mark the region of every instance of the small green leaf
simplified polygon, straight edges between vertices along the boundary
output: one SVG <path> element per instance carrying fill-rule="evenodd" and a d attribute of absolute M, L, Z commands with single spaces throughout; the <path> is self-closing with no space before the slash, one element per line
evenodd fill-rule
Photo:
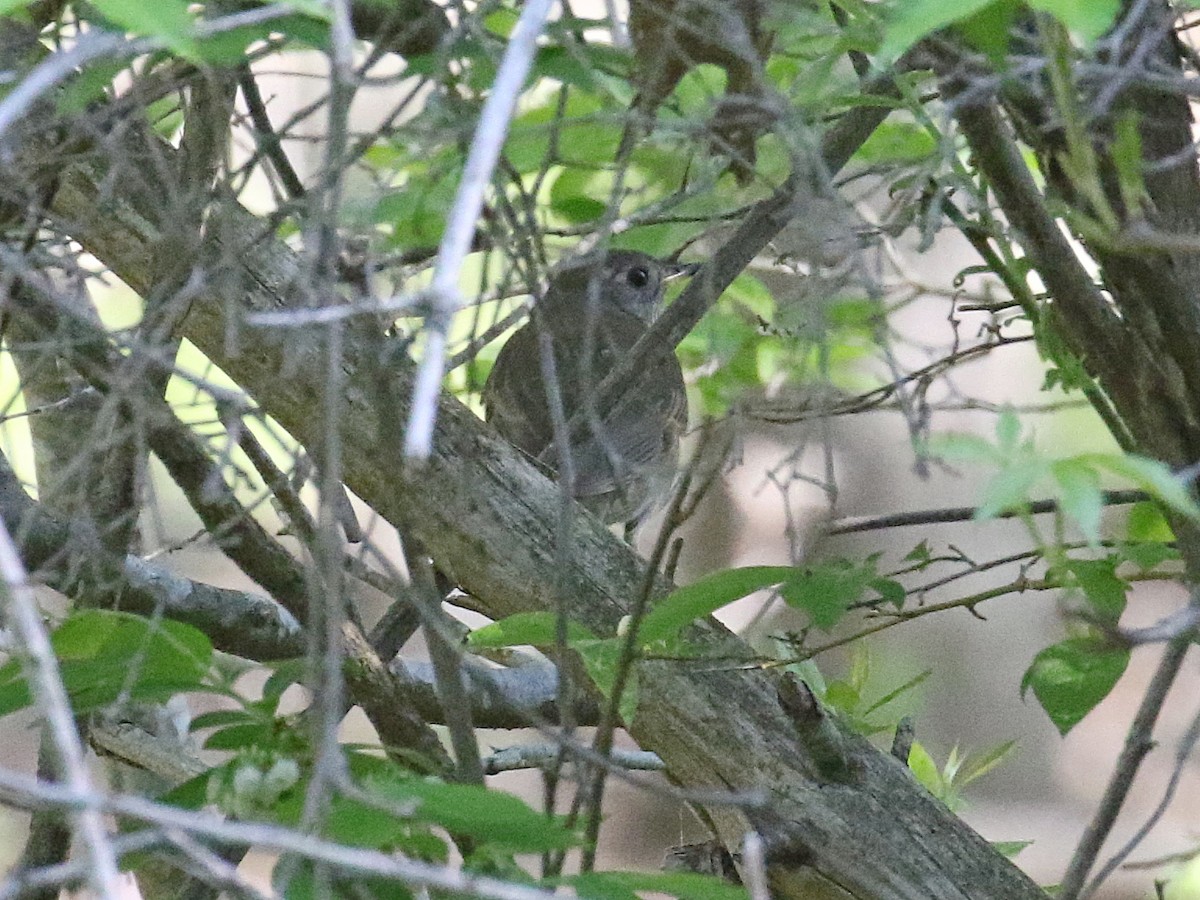
<path fill-rule="evenodd" d="M 102 610 L 87 610 L 70 615 L 52 635 L 52 643 L 59 658 L 63 681 L 76 712 L 84 712 L 112 702 L 123 695 L 132 700 L 159 701 L 181 692 L 207 689 L 212 646 L 207 637 L 193 627 L 170 620 L 149 620 L 128 614 Z M 0 708 L 0 713 L 12 710 Z"/>
<path fill-rule="evenodd" d="M 932 554 L 927 541 L 924 539 L 903 557 L 903 561 L 916 563 L 923 568 L 929 565 L 932 561 Z"/>
<path fill-rule="evenodd" d="M 944 785 L 940 769 L 929 753 L 919 741 L 914 741 L 910 750 L 907 762 L 909 767 L 917 781 L 936 797 L 941 797 L 944 792 Z"/>
<path fill-rule="evenodd" d="M 1141 542 L 1169 543 L 1175 541 L 1175 535 L 1159 504 L 1152 501 L 1142 501 L 1132 505 L 1129 509 L 1127 519 L 1127 536 L 1130 541 Z"/>
<path fill-rule="evenodd" d="M 1001 412 L 996 422 L 995 431 L 997 439 L 997 445 L 1002 452 L 1011 453 L 1018 449 L 1022 430 L 1020 420 L 1011 409 L 1006 409 Z"/>
<path fill-rule="evenodd" d="M 208 736 L 204 743 L 204 748 L 211 750 L 241 750 L 254 747 L 270 747 L 275 741 L 277 734 L 274 723 L 266 721 L 245 721 L 218 729 Z"/>
<path fill-rule="evenodd" d="M 197 48 L 193 35 L 195 21 L 188 9 L 187 0 L 158 0 L 148 3 L 143 0 L 92 0 L 95 6 L 103 16 L 130 32 L 160 38 L 171 49 L 185 56 L 195 56 Z"/>
<path fill-rule="evenodd" d="M 1032 488 L 1046 476 L 1050 469 L 1050 464 L 1044 460 L 1031 459 L 1004 468 L 985 485 L 980 504 L 975 513 L 975 518 L 980 520 L 992 517 L 1002 512 L 1021 509 L 1029 502 Z"/>
<path fill-rule="evenodd" d="M 467 638 L 467 646 L 473 649 L 496 648 L 526 645 L 543 647 L 552 646 L 557 640 L 557 615 L 549 612 L 528 612 L 515 614 L 472 631 Z M 581 624 L 568 622 L 567 635 L 571 643 L 596 637 Z"/>
<path fill-rule="evenodd" d="M 865 164 L 912 162 L 929 159 L 937 150 L 936 141 L 927 128 L 914 122 L 902 122 L 886 121 L 872 133 L 855 154 L 855 160 Z"/>
<path fill-rule="evenodd" d="M 1030 687 L 1060 733 L 1065 735 L 1102 700 L 1107 696 L 1125 670 L 1130 656 L 1128 648 L 1113 647 L 1095 638 L 1074 637 L 1046 648 L 1038 653 L 1022 680 L 1021 688 L 1022 694 Z"/>
<path fill-rule="evenodd" d="M 497 790 L 476 785 L 451 784 L 430 779 L 407 778 L 398 773 L 379 771 L 364 778 L 364 788 L 377 797 L 391 803 L 411 807 L 413 820 L 435 824 L 454 834 L 474 837 L 483 842 L 515 852 L 537 852 L 568 848 L 578 843 L 577 837 L 562 826 L 561 820 L 548 818 L 541 812 L 533 809 L 516 796 Z"/>
<path fill-rule="evenodd" d="M 730 569 L 707 576 L 692 584 L 678 589 L 656 604 L 643 620 L 638 635 L 641 643 L 646 644 L 676 636 L 683 628 L 695 621 L 711 614 L 722 607 L 755 591 L 778 584 L 797 575 L 797 568 L 785 566 L 757 566 Z"/>
<path fill-rule="evenodd" d="M 24 677 L 23 671 L 19 661 L 11 660 L 0 666 L 0 717 L 29 706 L 32 702 L 32 697 Z"/>
<path fill-rule="evenodd" d="M 1165 543 L 1150 541 L 1148 542 L 1123 544 L 1120 548 L 1121 555 L 1144 572 L 1152 570 L 1169 560 L 1176 561 L 1181 558 L 1178 549 Z"/>
<path fill-rule="evenodd" d="M 1065 568 L 1071 572 L 1090 605 L 1095 610 L 1101 622 L 1115 626 L 1125 610 L 1129 585 L 1125 580 L 1117 576 L 1115 571 L 1118 560 L 1115 556 L 1103 559 L 1092 560 L 1082 559 L 1067 559 L 1064 564 Z"/>
<path fill-rule="evenodd" d="M 1176 512 L 1194 521 L 1200 520 L 1200 507 L 1182 480 L 1175 476 L 1165 464 L 1148 458 L 1125 454 L 1088 454 L 1079 458 L 1089 461 L 1098 468 L 1105 469 L 1128 480 L 1146 491 Z"/>
<path fill-rule="evenodd" d="M 808 567 L 800 574 L 788 580 L 781 588 L 781 595 L 788 604 L 807 613 L 815 626 L 826 631 L 839 621 L 851 604 L 860 599 L 871 581 L 875 579 L 874 566 L 855 566 L 845 561 L 835 561 L 827 564 Z"/>
<path fill-rule="evenodd" d="M 931 454 L 953 461 L 970 462 L 997 462 L 1002 461 L 995 446 L 983 437 L 964 433 L 934 435 L 928 442 L 928 449 Z"/>
<path fill-rule="evenodd" d="M 1085 44 L 1089 44 L 1109 30 L 1114 23 L 1121 6 L 1121 0 L 1029 0 L 1029 5 L 1032 9 L 1044 11 L 1054 16 L 1070 31 L 1079 37 Z"/>
<path fill-rule="evenodd" d="M 277 702 L 288 688 L 295 684 L 302 684 L 309 664 L 308 660 L 301 658 L 272 663 L 273 671 L 264 684 L 262 691 L 263 698 Z"/>
<path fill-rule="evenodd" d="M 1099 539 L 1099 531 L 1104 503 L 1099 476 L 1094 467 L 1078 459 L 1063 459 L 1051 464 L 1050 471 L 1059 488 L 1059 504 L 1064 514 L 1077 524 L 1087 541 L 1094 545 Z"/>
<path fill-rule="evenodd" d="M 883 61 L 893 61 L 921 39 L 938 30 L 975 14 L 999 1 L 997 0 L 960 0 L 950 4 L 942 0 L 907 0 L 902 3 L 893 4 L 890 8 L 883 40 L 879 55 Z"/>
<path fill-rule="evenodd" d="M 1030 840 L 1019 840 L 1015 841 L 995 841 L 991 842 L 992 847 L 999 853 L 1007 858 L 1011 859 L 1018 855 L 1022 850 L 1034 843 Z"/>
<path fill-rule="evenodd" d="M 611 700 L 612 693 L 615 687 L 617 668 L 623 643 L 621 638 L 580 641 L 572 645 L 579 654 L 589 677 L 607 700 Z M 627 724 L 631 723 L 636 713 L 639 693 L 636 664 L 627 676 L 618 707 L 618 713 L 623 721 Z"/>
<path fill-rule="evenodd" d="M 1017 746 L 1016 741 L 1010 740 L 997 745 L 990 749 L 970 754 L 963 760 L 956 776 L 956 784 L 961 788 L 992 771 L 1010 757 Z"/>
<path fill-rule="evenodd" d="M 871 579 L 868 583 L 871 588 L 879 593 L 881 599 L 899 608 L 903 606 L 907 593 L 902 584 L 896 580 L 883 577 Z"/>

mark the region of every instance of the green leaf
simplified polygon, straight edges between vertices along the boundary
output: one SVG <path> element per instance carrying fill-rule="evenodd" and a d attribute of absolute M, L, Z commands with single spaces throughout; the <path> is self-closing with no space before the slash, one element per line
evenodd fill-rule
<path fill-rule="evenodd" d="M 189 728 L 192 732 L 210 728 L 219 727 L 227 725 L 244 723 L 252 718 L 244 709 L 229 709 L 227 710 L 217 710 L 199 714 L 193 717 L 189 724 Z"/>
<path fill-rule="evenodd" d="M 1128 510 L 1127 521 L 1127 535 L 1130 541 L 1140 542 L 1169 543 L 1175 541 L 1175 535 L 1159 504 L 1152 501 L 1142 501 L 1132 505 Z"/>
<path fill-rule="evenodd" d="M 1095 467 L 1077 459 L 1066 459 L 1054 462 L 1050 465 L 1051 474 L 1058 486 L 1060 507 L 1064 514 L 1077 524 L 1087 541 L 1094 545 L 1099 539 L 1099 532 L 1104 502 L 1099 476 Z"/>
<path fill-rule="evenodd" d="M 1030 687 L 1061 734 L 1065 735 L 1109 693 L 1125 670 L 1130 654 L 1128 649 L 1115 647 L 1095 638 L 1076 636 L 1046 648 L 1038 654 L 1021 681 L 1022 696 Z"/>
<path fill-rule="evenodd" d="M 1057 18 L 1070 31 L 1079 37 L 1085 44 L 1089 44 L 1109 30 L 1114 23 L 1121 6 L 1121 0 L 1029 0 L 1029 7 L 1049 13 Z"/>
<path fill-rule="evenodd" d="M 400 190 L 384 195 L 377 201 L 373 219 L 378 223 L 390 226 L 392 230 L 392 240 L 396 245 L 410 247 L 435 246 L 441 238 L 445 225 L 445 220 L 458 188 L 459 172 L 423 173 L 415 169 L 409 182 Z"/>
<path fill-rule="evenodd" d="M 274 723 L 265 721 L 245 721 L 218 729 L 208 736 L 204 743 L 204 748 L 210 750 L 241 750 L 254 747 L 268 747 L 274 744 L 278 735 Z"/>
<path fill-rule="evenodd" d="M 1021 509 L 1029 502 L 1032 488 L 1045 477 L 1050 469 L 1050 464 L 1042 460 L 1032 459 L 1025 462 L 1011 465 L 1003 469 L 985 485 L 980 504 L 975 513 L 975 519 L 984 519 L 992 517 L 1002 512 Z"/>
<path fill-rule="evenodd" d="M 57 98 L 57 105 L 60 112 L 70 115 L 81 113 L 91 104 L 102 100 L 116 75 L 126 69 L 129 64 L 124 60 L 119 61 L 102 59 L 91 63 L 80 70 L 65 86 Z"/>
<path fill-rule="evenodd" d="M 1010 740 L 997 745 L 990 749 L 970 754 L 963 760 L 955 778 L 955 782 L 959 787 L 963 787 L 994 770 L 1011 756 L 1016 747 L 1016 741 Z"/>
<path fill-rule="evenodd" d="M 472 649 L 495 648 L 526 645 L 543 647 L 552 646 L 556 641 L 558 617 L 552 612 L 528 612 L 515 614 L 472 631 L 467 638 L 467 646 Z M 595 638 L 594 634 L 578 623 L 568 622 L 567 632 L 570 643 Z"/>
<path fill-rule="evenodd" d="M 797 575 L 797 569 L 789 566 L 758 566 L 730 569 L 707 576 L 692 584 L 678 589 L 656 604 L 643 620 L 638 633 L 640 642 L 646 644 L 676 636 L 687 625 L 714 612 L 722 607 L 755 591 L 778 584 Z"/>
<path fill-rule="evenodd" d="M 914 741 L 910 750 L 907 762 L 909 767 L 917 781 L 936 797 L 942 797 L 945 788 L 940 769 L 932 757 L 919 741 Z"/>
<path fill-rule="evenodd" d="M 1007 858 L 1012 859 L 1024 849 L 1034 842 L 1030 840 L 1018 840 L 1014 841 L 995 841 L 991 842 L 992 847 L 999 853 Z"/>
<path fill-rule="evenodd" d="M 596 220 L 602 216 L 607 208 L 610 178 L 603 173 L 579 168 L 566 168 L 555 178 L 550 191 L 550 207 L 573 225 Z"/>
<path fill-rule="evenodd" d="M 987 56 L 990 62 L 997 68 L 1004 68 L 1011 35 L 1011 28 L 1020 10 L 1020 4 L 1014 0 L 999 0 L 976 13 L 960 21 L 957 26 L 967 43 Z"/>
<path fill-rule="evenodd" d="M 932 675 L 932 669 L 927 669 L 888 692 L 872 703 L 862 712 L 861 716 L 867 716 L 889 704 L 904 695 L 914 690 Z"/>
<path fill-rule="evenodd" d="M 207 689 L 212 646 L 205 635 L 193 627 L 169 620 L 149 620 L 128 614 L 101 610 L 89 610 L 72 614 L 53 633 L 51 641 L 59 660 L 63 681 L 76 712 L 85 712 L 110 703 L 122 695 L 131 700 L 162 701 L 179 692 Z M 0 715 L 19 707 L 7 705 L 20 700 L 20 691 L 10 679 L 0 691 Z"/>
<path fill-rule="evenodd" d="M 514 795 L 476 785 L 450 784 L 431 779 L 409 778 L 395 772 L 376 771 L 364 778 L 364 788 L 381 800 L 411 808 L 413 820 L 438 825 L 453 834 L 473 837 L 482 842 L 514 852 L 531 853 L 567 848 L 578 844 L 576 835 L 564 828 L 558 818 L 550 819 Z"/>
<path fill-rule="evenodd" d="M 937 143 L 927 128 L 913 122 L 884 121 L 871 135 L 855 153 L 855 160 L 867 164 L 913 162 L 931 158 L 937 149 Z"/>
<path fill-rule="evenodd" d="M 953 461 L 972 462 L 997 462 L 1002 461 L 995 446 L 983 437 L 964 433 L 935 435 L 928 441 L 928 449 L 931 454 Z"/>
<path fill-rule="evenodd" d="M 1182 480 L 1175 476 L 1165 464 L 1148 458 L 1125 454 L 1087 454 L 1079 458 L 1089 461 L 1098 468 L 1105 469 L 1128 480 L 1146 491 L 1176 512 L 1193 521 L 1200 521 L 1200 507 Z"/>
<path fill-rule="evenodd" d="M 262 696 L 264 700 L 274 700 L 272 706 L 276 705 L 286 690 L 295 684 L 302 684 L 309 664 L 308 660 L 301 658 L 277 662 L 272 664 L 273 670 L 262 688 Z"/>
<path fill-rule="evenodd" d="M 26 708 L 32 704 L 32 697 L 24 677 L 23 669 L 18 661 L 12 659 L 0 667 L 0 717 L 15 711 Z"/>
<path fill-rule="evenodd" d="M 623 643 L 621 638 L 586 640 L 572 645 L 579 654 L 589 677 L 606 699 L 610 701 L 614 689 L 618 663 Z M 626 679 L 618 707 L 618 714 L 627 725 L 631 723 L 636 713 L 639 693 L 636 664 Z"/>
<path fill-rule="evenodd" d="M 876 591 L 884 601 L 892 604 L 898 608 L 903 606 L 907 593 L 902 584 L 896 580 L 881 577 L 872 579 L 868 583 L 871 588 Z"/>
<path fill-rule="evenodd" d="M 1005 453 L 1012 453 L 1019 449 L 1022 430 L 1020 420 L 1011 409 L 1004 409 L 997 419 L 995 430 L 998 448 Z"/>
<path fill-rule="evenodd" d="M 1121 555 L 1144 572 L 1152 570 L 1168 560 L 1175 561 L 1181 559 L 1178 549 L 1165 543 L 1149 541 L 1148 542 L 1123 544 L 1120 548 Z"/>
<path fill-rule="evenodd" d="M 893 61 L 922 38 L 942 28 L 976 14 L 999 0 L 958 0 L 949 4 L 943 0 L 905 0 L 891 6 L 885 24 L 885 32 L 879 55 L 883 61 Z"/>
<path fill-rule="evenodd" d="M 933 555 L 926 539 L 924 539 L 903 557 L 903 562 L 910 562 L 918 564 L 920 568 L 924 568 L 931 564 Z"/>
<path fill-rule="evenodd" d="M 154 0 L 150 3 L 143 0 L 93 0 L 93 4 L 103 16 L 130 32 L 159 38 L 171 49 L 185 56 L 194 57 L 197 52 L 197 46 L 193 36 L 195 20 L 189 12 L 187 0 Z"/>
<path fill-rule="evenodd" d="M 1129 584 L 1123 579 L 1117 576 L 1115 571 L 1118 560 L 1116 556 L 1097 560 L 1077 559 L 1067 559 L 1063 565 L 1074 577 L 1089 603 L 1098 615 L 1101 622 L 1110 625 L 1116 625 L 1126 606 Z"/>
<path fill-rule="evenodd" d="M 860 599 L 869 585 L 876 577 L 873 565 L 854 565 L 844 560 L 837 560 L 827 564 L 810 566 L 787 581 L 781 588 L 781 594 L 788 605 L 804 610 L 819 629 L 827 630 L 837 623 L 850 605 Z"/>

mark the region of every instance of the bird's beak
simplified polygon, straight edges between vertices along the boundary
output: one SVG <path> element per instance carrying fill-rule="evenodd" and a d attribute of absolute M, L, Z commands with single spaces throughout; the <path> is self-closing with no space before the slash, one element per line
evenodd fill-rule
<path fill-rule="evenodd" d="M 664 277 L 664 281 L 671 281 L 683 277 L 689 277 L 697 273 L 701 267 L 702 263 L 690 263 L 686 264 L 678 263 L 673 263 L 668 270 Z"/>

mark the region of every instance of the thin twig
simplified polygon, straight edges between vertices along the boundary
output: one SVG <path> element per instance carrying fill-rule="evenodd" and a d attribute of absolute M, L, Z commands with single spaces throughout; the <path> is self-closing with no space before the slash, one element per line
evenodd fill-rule
<path fill-rule="evenodd" d="M 849 517 L 835 521 L 826 533 L 830 535 L 837 535 L 919 525 L 970 521 L 975 517 L 976 507 L 966 506 L 898 513 L 874 517 Z M 1008 510 L 997 513 L 992 517 L 1001 519 L 1058 511 L 1059 505 L 1058 500 L 1046 499 L 1031 502 L 1019 510 Z M 1118 505 L 1149 501 L 1149 496 L 1145 491 L 1131 490 L 1102 491 L 1103 505 Z"/>

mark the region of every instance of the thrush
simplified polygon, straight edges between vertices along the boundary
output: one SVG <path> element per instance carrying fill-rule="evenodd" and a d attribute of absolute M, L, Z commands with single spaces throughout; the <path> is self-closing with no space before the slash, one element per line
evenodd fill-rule
<path fill-rule="evenodd" d="M 696 267 L 663 261 L 634 251 L 614 251 L 572 266 L 554 276 L 528 322 L 504 344 L 482 391 L 487 420 L 509 441 L 556 474 L 562 468 L 543 366 L 540 335 L 548 336 L 557 386 L 566 421 L 579 420 L 568 442 L 575 499 L 608 524 L 636 521 L 648 513 L 670 488 L 676 470 L 680 438 L 687 423 L 687 400 L 682 372 L 673 347 L 665 340 L 650 345 L 645 356 L 638 359 L 636 374 L 627 391 L 606 404 L 597 392 L 605 377 L 617 367 L 653 323 L 661 309 L 665 287 L 671 279 L 692 273 Z"/>

